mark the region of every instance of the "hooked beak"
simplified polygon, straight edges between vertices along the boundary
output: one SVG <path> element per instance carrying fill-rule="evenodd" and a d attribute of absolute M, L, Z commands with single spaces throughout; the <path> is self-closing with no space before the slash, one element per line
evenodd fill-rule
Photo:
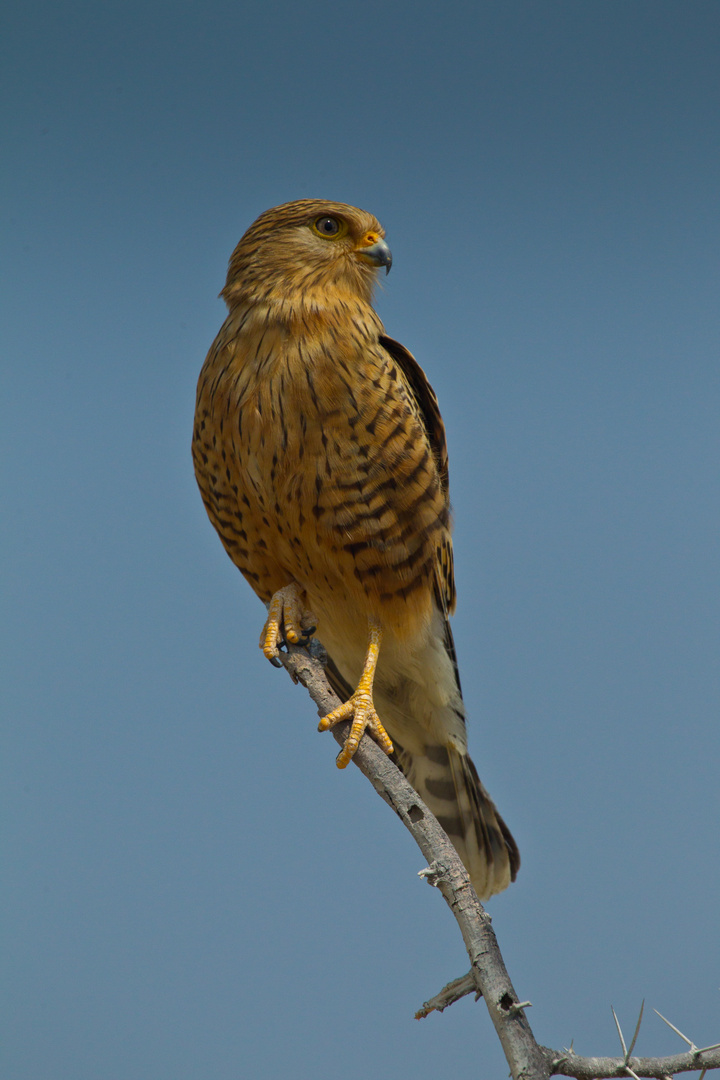
<path fill-rule="evenodd" d="M 392 265 L 392 254 L 388 245 L 383 239 L 378 239 L 370 245 L 362 248 L 357 251 L 358 256 L 370 262 L 377 267 L 385 266 L 387 275 L 389 273 Z"/>

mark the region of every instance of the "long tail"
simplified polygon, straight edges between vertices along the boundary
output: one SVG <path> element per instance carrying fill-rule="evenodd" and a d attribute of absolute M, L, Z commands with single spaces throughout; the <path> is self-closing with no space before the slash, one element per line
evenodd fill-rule
<path fill-rule="evenodd" d="M 423 755 L 412 755 L 396 746 L 398 763 L 409 781 L 424 800 L 450 838 L 467 869 L 476 892 L 481 899 L 486 899 L 503 890 L 515 879 L 520 865 L 519 851 L 512 835 L 480 780 L 471 758 L 451 747 L 439 745 L 427 745 Z"/>

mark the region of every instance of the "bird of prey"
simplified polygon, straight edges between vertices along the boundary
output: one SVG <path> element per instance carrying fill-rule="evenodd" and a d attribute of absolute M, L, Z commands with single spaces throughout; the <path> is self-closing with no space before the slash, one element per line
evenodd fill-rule
<path fill-rule="evenodd" d="M 328 676 L 344 704 L 320 721 L 321 731 L 348 717 L 353 725 L 336 764 L 346 766 L 366 729 L 395 761 L 449 834 L 481 899 L 497 893 L 515 879 L 520 859 L 515 841 L 486 791 L 467 752 L 465 714 L 449 618 L 455 607 L 446 437 L 436 397 L 420 365 L 404 347 L 388 336 L 370 301 L 379 269 L 390 270 L 391 254 L 378 219 L 356 207 L 323 200 L 298 200 L 266 211 L 249 227 L 231 256 L 223 297 L 230 311 L 207 356 L 199 378 L 193 444 L 196 476 L 208 515 L 230 557 L 269 610 L 259 645 L 272 661 L 283 643 L 303 641 L 314 629 L 328 652 Z"/>

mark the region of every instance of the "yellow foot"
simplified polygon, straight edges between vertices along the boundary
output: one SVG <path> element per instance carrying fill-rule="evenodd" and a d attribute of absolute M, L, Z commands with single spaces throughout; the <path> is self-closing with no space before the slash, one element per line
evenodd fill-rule
<path fill-rule="evenodd" d="M 316 627 L 310 625 L 313 621 L 313 617 L 302 604 L 303 592 L 297 584 L 293 583 L 275 592 L 271 600 L 268 609 L 268 615 L 260 637 L 259 645 L 267 659 L 279 666 L 277 659 L 280 644 L 289 644 L 306 643 Z"/>
<path fill-rule="evenodd" d="M 373 706 L 372 697 L 357 690 L 348 701 L 334 710 L 320 721 L 318 731 L 325 731 L 341 721 L 353 717 L 353 723 L 347 739 L 336 760 L 337 768 L 344 768 L 348 765 L 356 750 L 365 731 L 369 730 L 375 737 L 382 749 L 388 754 L 393 754 L 393 745 Z"/>
<path fill-rule="evenodd" d="M 371 619 L 368 647 L 363 671 L 357 688 L 348 701 L 331 712 L 320 721 L 318 730 L 322 732 L 329 729 L 339 722 L 353 717 L 353 721 L 349 735 L 336 760 L 337 768 L 345 768 L 355 753 L 362 737 L 367 729 L 372 733 L 383 750 L 388 754 L 393 754 L 393 745 L 375 710 L 372 694 L 374 677 L 382 635 L 382 631 L 379 624 Z"/>

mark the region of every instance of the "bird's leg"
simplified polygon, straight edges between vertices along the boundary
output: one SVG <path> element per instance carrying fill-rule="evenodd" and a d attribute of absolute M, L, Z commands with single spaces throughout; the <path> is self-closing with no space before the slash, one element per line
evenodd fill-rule
<path fill-rule="evenodd" d="M 375 737 L 382 749 L 388 754 L 393 754 L 393 745 L 375 710 L 372 693 L 374 677 L 382 638 L 382 628 L 377 620 L 369 619 L 369 639 L 363 671 L 356 689 L 348 701 L 331 712 L 320 721 L 318 731 L 326 731 L 342 720 L 353 718 L 351 729 L 347 739 L 336 760 L 337 768 L 345 768 L 353 756 L 365 731 L 369 730 Z"/>
<path fill-rule="evenodd" d="M 280 666 L 277 658 L 280 645 L 295 644 L 307 644 L 316 627 L 310 625 L 307 629 L 302 625 L 313 621 L 313 617 L 303 605 L 303 592 L 295 582 L 277 591 L 272 597 L 268 607 L 268 616 L 261 633 L 259 645 L 267 659 L 276 666 Z"/>

